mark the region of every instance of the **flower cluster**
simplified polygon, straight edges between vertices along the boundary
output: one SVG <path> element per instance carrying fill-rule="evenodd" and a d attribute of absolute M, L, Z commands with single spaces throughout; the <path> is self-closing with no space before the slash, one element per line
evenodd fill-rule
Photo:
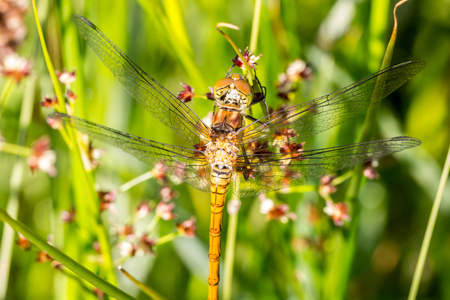
<path fill-rule="evenodd" d="M 350 211 L 349 210 L 346 204 L 342 202 L 336 203 L 330 200 L 326 200 L 326 207 L 323 209 L 324 213 L 331 217 L 333 221 L 336 226 L 343 226 L 345 220 L 346 221 L 350 221 L 351 219 L 348 213 Z"/>
<path fill-rule="evenodd" d="M 290 64 L 289 64 L 287 68 L 285 73 L 281 73 L 278 77 L 278 81 L 276 85 L 277 91 L 278 96 L 286 100 L 292 100 L 296 91 L 298 90 L 299 84 L 302 80 L 307 80 L 313 78 L 312 70 L 303 60 L 297 59 Z"/>
<path fill-rule="evenodd" d="M 18 82 L 30 73 L 30 63 L 29 61 L 18 56 L 16 52 L 18 47 L 23 41 L 27 33 L 25 24 L 24 23 L 24 17 L 29 5 L 27 0 L 1 0 L 0 3 L 0 74 L 13 78 Z"/>
<path fill-rule="evenodd" d="M 267 215 L 267 220 L 276 220 L 286 224 L 289 220 L 296 221 L 297 217 L 294 212 L 289 212 L 289 206 L 286 204 L 279 204 L 275 205 L 274 200 L 267 198 L 265 194 L 259 194 L 260 206 L 260 212 Z"/>
<path fill-rule="evenodd" d="M 256 65 L 257 65 L 256 61 L 260 59 L 262 55 L 263 54 L 256 56 L 252 54 L 252 51 L 249 51 L 248 47 L 246 47 L 245 52 L 244 50 L 243 57 L 244 59 L 247 63 L 250 68 L 255 69 Z M 234 59 L 232 59 L 233 64 L 238 67 L 245 71 L 245 65 L 241 58 L 240 58 L 238 54 Z M 241 49 L 240 52 L 242 53 Z"/>
<path fill-rule="evenodd" d="M 54 176 L 58 173 L 54 165 L 56 160 L 56 155 L 54 151 L 50 149 L 50 141 L 47 136 L 43 136 L 32 144 L 32 152 L 31 156 L 29 156 L 28 160 L 28 164 L 32 172 L 35 172 L 36 170 L 40 170 L 46 173 L 50 176 Z"/>

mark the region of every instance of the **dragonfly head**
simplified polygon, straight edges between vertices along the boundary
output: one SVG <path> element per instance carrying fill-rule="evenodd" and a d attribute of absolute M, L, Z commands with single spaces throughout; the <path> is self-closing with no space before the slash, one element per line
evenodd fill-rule
<path fill-rule="evenodd" d="M 222 108 L 231 108 L 241 110 L 245 109 L 248 105 L 252 102 L 254 94 L 253 89 L 244 77 L 238 74 L 233 74 L 221 79 L 215 84 L 214 89 L 214 95 L 217 105 Z"/>

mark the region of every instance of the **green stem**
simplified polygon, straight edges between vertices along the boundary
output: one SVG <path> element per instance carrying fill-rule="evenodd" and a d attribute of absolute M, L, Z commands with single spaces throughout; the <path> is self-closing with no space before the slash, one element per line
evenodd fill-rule
<path fill-rule="evenodd" d="M 230 300 L 232 293 L 232 286 L 233 270 L 235 254 L 235 249 L 237 233 L 238 217 L 238 211 L 229 211 L 229 216 L 227 232 L 227 236 L 225 254 L 224 263 L 225 261 L 224 271 L 223 299 Z M 240 206 L 240 199 L 233 199 L 229 202 L 228 206 L 233 205 L 237 205 L 232 203 L 234 201 L 238 201 Z"/>
<path fill-rule="evenodd" d="M 450 146 L 449 148 L 447 156 L 443 170 L 438 190 L 435 198 L 430 216 L 422 245 L 410 290 L 408 300 L 412 300 L 416 299 L 417 294 L 425 263 L 426 258 L 431 240 L 437 217 L 442 200 L 445 185 L 447 181 L 448 175 L 450 171 Z"/>
<path fill-rule="evenodd" d="M 151 288 L 147 286 L 135 278 L 125 270 L 121 267 L 119 267 L 119 270 L 129 279 L 140 288 L 142 292 L 143 292 L 153 299 L 158 300 L 163 300 L 166 298 L 164 298 Z"/>
<path fill-rule="evenodd" d="M 67 112 L 65 106 L 65 100 L 58 80 L 51 60 L 48 51 L 45 41 L 40 23 L 36 5 L 35 0 L 32 0 L 34 14 L 36 22 L 38 32 L 43 52 L 46 64 L 51 78 L 58 102 L 58 111 L 66 113 Z"/>
<path fill-rule="evenodd" d="M 152 178 L 153 176 L 152 172 L 147 172 L 127 182 L 120 186 L 118 190 L 121 192 L 124 192 L 141 183 L 147 180 Z"/>
<path fill-rule="evenodd" d="M 61 263 L 76 274 L 112 297 L 119 299 L 129 300 L 136 299 L 111 284 L 81 265 L 65 254 L 49 244 L 30 229 L 22 223 L 11 218 L 6 211 L 0 208 L 0 221 L 7 223 L 16 231 L 20 233 L 33 244 L 48 254 L 54 259 Z"/>
<path fill-rule="evenodd" d="M 253 18 L 251 35 L 250 44 L 250 49 L 254 52 L 256 52 L 257 45 L 258 39 L 258 35 L 260 22 L 261 10 L 261 0 L 256 0 L 255 5 Z"/>
<path fill-rule="evenodd" d="M 171 241 L 180 234 L 177 230 L 176 232 L 171 233 L 159 238 L 156 242 L 156 245 L 160 245 Z"/>
<path fill-rule="evenodd" d="M 32 152 L 33 151 L 29 148 L 18 145 L 2 142 L 0 142 L 0 152 L 8 153 L 16 155 L 23 157 L 27 157 L 31 156 Z"/>

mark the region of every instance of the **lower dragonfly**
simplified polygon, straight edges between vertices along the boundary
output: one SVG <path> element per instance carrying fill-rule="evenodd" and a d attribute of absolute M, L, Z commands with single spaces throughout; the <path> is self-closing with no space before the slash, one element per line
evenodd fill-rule
<path fill-rule="evenodd" d="M 251 104 L 236 92 L 234 85 L 225 85 L 222 78 L 218 83 L 226 88 L 216 95 L 216 101 L 231 105 L 220 105 L 213 117 L 212 125 L 208 126 L 185 104 L 135 64 L 93 24 L 82 16 L 74 16 L 75 25 L 88 44 L 132 96 L 147 110 L 163 123 L 192 144 L 192 149 L 150 140 L 100 125 L 77 117 L 55 112 L 49 117 L 60 119 L 66 125 L 88 134 L 91 138 L 105 142 L 122 149 L 151 166 L 162 162 L 171 173 L 197 189 L 211 194 L 209 253 L 208 299 L 218 299 L 220 247 L 223 211 L 227 192 L 231 183 L 233 192 L 237 197 L 245 197 L 307 183 L 312 180 L 361 163 L 372 161 L 393 153 L 418 146 L 422 143 L 416 138 L 402 136 L 322 149 L 306 150 L 303 146 L 304 139 L 342 123 L 365 111 L 369 106 L 387 96 L 423 69 L 426 64 L 420 60 L 404 62 L 387 68 L 333 93 L 290 107 L 277 111 L 258 120 L 245 122 L 243 110 Z M 222 97 L 238 98 L 236 102 L 228 101 Z M 253 96 L 247 93 L 249 100 Z"/>

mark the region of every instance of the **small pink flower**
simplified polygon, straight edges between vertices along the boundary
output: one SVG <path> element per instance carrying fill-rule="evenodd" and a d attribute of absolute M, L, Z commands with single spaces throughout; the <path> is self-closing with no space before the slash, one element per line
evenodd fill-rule
<path fill-rule="evenodd" d="M 277 220 L 283 223 L 287 223 L 290 220 L 295 221 L 297 217 L 295 213 L 291 212 L 289 212 L 289 206 L 286 204 L 281 204 L 275 205 L 273 201 L 265 196 L 264 194 L 260 194 L 259 198 L 261 202 L 260 207 L 260 212 L 263 214 L 267 214 L 268 221 L 269 220 L 273 220 L 271 219 Z"/>
<path fill-rule="evenodd" d="M 327 199 L 331 193 L 332 194 L 334 193 L 338 190 L 337 189 L 335 185 L 333 185 L 332 181 L 337 177 L 335 176 L 330 175 L 326 175 L 321 178 L 319 189 L 319 193 L 323 198 Z"/>
<path fill-rule="evenodd" d="M 380 177 L 378 172 L 374 169 L 378 166 L 378 162 L 376 161 L 370 161 L 372 162 L 367 162 L 364 167 L 363 174 L 365 177 L 371 180 L 377 179 Z"/>
<path fill-rule="evenodd" d="M 168 167 L 163 163 L 165 162 L 158 162 L 151 171 L 150 171 L 154 179 L 155 177 L 159 183 L 163 183 L 167 181 L 166 173 L 168 172 Z"/>
<path fill-rule="evenodd" d="M 178 193 L 174 191 L 168 186 L 165 186 L 160 189 L 160 193 L 161 197 L 164 202 L 168 202 L 172 200 L 177 197 L 178 197 Z"/>
<path fill-rule="evenodd" d="M 143 218 L 148 215 L 151 211 L 151 209 L 148 203 L 147 202 L 143 202 L 141 203 L 140 203 L 137 209 L 136 214 L 137 218 Z"/>
<path fill-rule="evenodd" d="M 64 71 L 57 74 L 58 76 L 58 80 L 65 85 L 66 85 L 67 88 L 76 80 L 75 71 L 74 71 L 70 73 L 66 71 Z"/>
<path fill-rule="evenodd" d="M 102 191 L 98 191 L 97 193 L 100 201 L 100 211 L 102 212 L 108 209 L 109 210 L 113 212 L 115 212 L 114 202 L 117 195 L 117 191 L 113 190 L 111 191 L 106 192 Z"/>
<path fill-rule="evenodd" d="M 50 176 L 55 176 L 57 172 L 54 165 L 56 160 L 56 155 L 54 151 L 49 149 L 50 140 L 45 135 L 34 142 L 32 146 L 32 155 L 28 159 L 28 164 L 32 172 L 36 171 L 38 169 L 45 172 Z"/>
<path fill-rule="evenodd" d="M 77 97 L 73 92 L 72 90 L 68 89 L 67 90 L 66 95 L 70 102 L 72 103 L 76 101 Z"/>
<path fill-rule="evenodd" d="M 156 242 L 152 239 L 147 236 L 148 235 L 143 235 L 135 246 L 135 252 L 139 254 L 154 254 L 154 249 L 153 249 L 156 244 Z"/>
<path fill-rule="evenodd" d="M 312 69 L 309 67 L 307 65 L 303 60 L 297 59 L 291 63 L 289 64 L 287 69 L 286 70 L 287 80 L 292 81 L 298 81 L 301 79 L 311 79 L 312 77 Z"/>
<path fill-rule="evenodd" d="M 194 90 L 191 86 L 181 83 L 180 83 L 182 86 L 184 90 L 185 91 L 182 91 L 178 92 L 178 99 L 182 100 L 184 103 L 192 101 L 193 98 L 195 97 Z"/>
<path fill-rule="evenodd" d="M 349 210 L 346 204 L 342 202 L 336 203 L 330 200 L 328 200 L 327 199 L 325 208 L 323 210 L 326 214 L 332 218 L 335 225 L 338 226 L 343 226 L 345 220 L 346 221 L 350 221 L 351 219 L 348 213 Z"/>
<path fill-rule="evenodd" d="M 135 252 L 135 248 L 134 247 L 130 242 L 126 241 L 121 241 L 117 246 L 119 249 L 120 254 L 122 257 L 133 256 L 134 256 Z"/>
<path fill-rule="evenodd" d="M 5 76 L 11 77 L 19 83 L 23 77 L 29 76 L 30 70 L 30 62 L 27 60 L 18 56 L 15 52 L 5 56 L 0 62 L 0 74 L 3 74 Z"/>
<path fill-rule="evenodd" d="M 44 96 L 40 102 L 40 104 L 41 106 L 49 108 L 52 107 L 56 105 L 57 101 L 56 97 Z"/>
<path fill-rule="evenodd" d="M 207 98 L 207 99 L 211 100 L 215 100 L 214 93 L 214 89 L 211 87 L 209 87 L 210 92 L 209 93 L 205 93 L 205 95 Z"/>
<path fill-rule="evenodd" d="M 118 229 L 118 231 L 119 235 L 125 237 L 129 238 L 133 238 L 135 235 L 134 229 L 133 225 L 129 224 L 124 224 L 126 225 L 120 225 Z"/>
<path fill-rule="evenodd" d="M 195 221 L 196 221 L 194 217 L 191 218 L 181 223 L 178 223 L 176 226 L 179 232 L 184 235 L 190 237 L 195 237 L 196 235 L 195 230 L 196 232 L 196 228 Z"/>
<path fill-rule="evenodd" d="M 244 61 L 245 60 L 246 61 L 250 68 L 256 69 L 255 68 L 256 64 L 257 65 L 256 61 L 259 60 L 262 55 L 263 54 L 257 55 L 259 56 L 252 55 L 252 52 L 250 52 L 247 46 L 243 54 Z M 232 61 L 233 61 L 234 65 L 242 69 L 243 70 L 245 70 L 245 65 L 239 56 L 238 54 Z"/>
<path fill-rule="evenodd" d="M 73 207 L 70 211 L 62 211 L 60 215 L 61 221 L 64 223 L 70 223 L 74 221 L 75 219 L 75 211 Z"/>
<path fill-rule="evenodd" d="M 173 220 L 176 216 L 173 212 L 173 210 L 175 206 L 175 204 L 171 203 L 166 203 L 162 201 L 160 202 L 159 202 L 156 208 L 156 214 L 164 220 Z"/>

